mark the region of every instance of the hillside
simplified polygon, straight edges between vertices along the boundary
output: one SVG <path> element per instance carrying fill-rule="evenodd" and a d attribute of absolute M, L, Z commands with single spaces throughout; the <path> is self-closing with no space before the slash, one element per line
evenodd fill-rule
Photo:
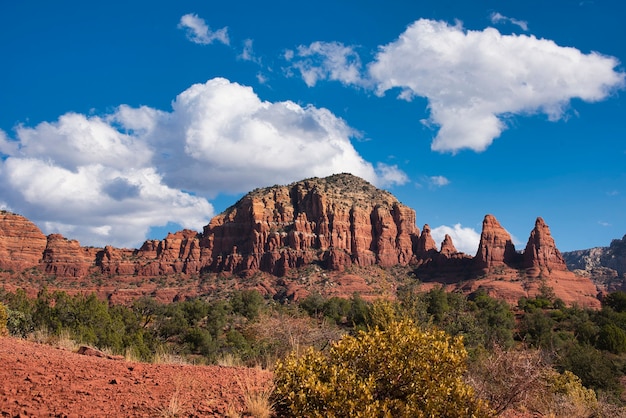
<path fill-rule="evenodd" d="M 542 285 L 548 285 L 568 304 L 597 307 L 596 289 L 588 278 L 575 275 L 569 271 L 544 220 L 538 217 L 523 254 L 517 252 L 508 233 L 492 215 L 485 215 L 479 248 L 475 256 L 459 253 L 448 235 L 439 247 L 431 237 L 428 223 L 420 230 L 416 225 L 415 211 L 399 202 L 393 195 L 349 174 L 339 174 L 324 178 L 312 178 L 286 185 L 257 189 L 249 193 L 205 226 L 202 233 L 188 230 L 171 233 L 163 240 L 148 240 L 138 249 L 82 247 L 79 242 L 56 234 L 45 236 L 29 219 L 4 211 L 0 216 L 0 273 L 6 286 L 39 288 L 44 283 L 54 288 L 76 291 L 95 291 L 113 301 L 129 300 L 146 294 L 167 300 L 214 293 L 234 288 L 255 288 L 276 299 L 296 299 L 312 292 L 330 295 L 349 296 L 356 291 L 368 299 L 393 296 L 397 287 L 411 275 L 431 286 L 439 284 L 468 293 L 483 289 L 492 295 L 515 303 L 520 297 L 536 295 Z"/>

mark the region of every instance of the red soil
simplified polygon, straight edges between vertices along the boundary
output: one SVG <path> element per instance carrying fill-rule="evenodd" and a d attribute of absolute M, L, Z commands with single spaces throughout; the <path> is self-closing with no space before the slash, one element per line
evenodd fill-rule
<path fill-rule="evenodd" d="M 223 417 L 230 411 L 245 412 L 244 394 L 271 385 L 271 372 L 238 367 L 204 366 L 160 364 L 147 364 L 82 355 L 70 351 L 12 338 L 0 338 L 0 416 L 20 417 L 43 416 L 66 417 L 93 417 L 97 416 L 118 417 L 200 416 Z"/>

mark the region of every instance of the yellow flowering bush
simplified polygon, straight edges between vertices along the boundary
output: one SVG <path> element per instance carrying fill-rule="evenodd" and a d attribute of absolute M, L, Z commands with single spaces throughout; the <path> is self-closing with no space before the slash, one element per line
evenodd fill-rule
<path fill-rule="evenodd" d="M 436 330 L 421 330 L 409 320 L 389 322 L 383 331 L 378 328 L 366 332 L 362 331 L 355 336 L 346 336 L 334 344 L 326 354 L 311 348 L 299 357 L 293 354 L 277 364 L 275 371 L 275 390 L 273 398 L 279 416 L 321 417 L 492 417 L 492 412 L 483 401 L 477 399 L 472 388 L 463 381 L 467 355 L 461 338 L 451 338 L 445 332 Z"/>

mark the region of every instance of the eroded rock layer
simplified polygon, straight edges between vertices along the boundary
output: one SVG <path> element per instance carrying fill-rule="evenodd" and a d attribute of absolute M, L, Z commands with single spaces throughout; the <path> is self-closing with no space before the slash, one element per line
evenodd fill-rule
<path fill-rule="evenodd" d="M 0 269 L 19 271 L 38 265 L 41 259 L 47 244 L 47 239 L 40 229 L 25 217 L 5 211 L 0 212 Z"/>

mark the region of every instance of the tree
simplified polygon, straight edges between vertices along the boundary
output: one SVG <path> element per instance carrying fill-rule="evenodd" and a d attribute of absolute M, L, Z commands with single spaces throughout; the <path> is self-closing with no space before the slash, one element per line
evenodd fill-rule
<path fill-rule="evenodd" d="M 419 330 L 410 319 L 389 323 L 385 330 L 375 329 L 367 331 L 361 331 L 355 336 L 345 336 L 324 353 L 311 348 L 301 357 L 293 354 L 277 364 L 275 371 L 275 390 L 273 398 L 279 416 L 330 417 L 484 417 L 493 415 L 486 404 L 475 396 L 472 388 L 463 381 L 467 355 L 461 338 L 452 338 L 441 330 Z"/>
<path fill-rule="evenodd" d="M 603 306 L 612 308 L 616 312 L 626 312 L 626 292 L 621 291 L 617 291 L 609 294 L 604 298 L 603 302 Z"/>
<path fill-rule="evenodd" d="M 626 352 L 626 333 L 619 327 L 611 323 L 603 326 L 600 330 L 598 338 L 598 347 L 616 354 Z"/>
<path fill-rule="evenodd" d="M 230 298 L 230 304 L 234 312 L 243 316 L 250 320 L 254 320 L 259 316 L 259 312 L 264 302 L 263 296 L 255 289 L 249 290 L 235 291 Z"/>
<path fill-rule="evenodd" d="M 482 329 L 485 343 L 489 347 L 496 345 L 504 347 L 509 347 L 513 345 L 513 331 L 515 324 L 514 316 L 510 308 L 506 302 L 489 297 L 486 293 L 481 292 L 474 297 L 474 302 L 478 309 L 476 313 L 477 320 L 479 325 Z"/>

